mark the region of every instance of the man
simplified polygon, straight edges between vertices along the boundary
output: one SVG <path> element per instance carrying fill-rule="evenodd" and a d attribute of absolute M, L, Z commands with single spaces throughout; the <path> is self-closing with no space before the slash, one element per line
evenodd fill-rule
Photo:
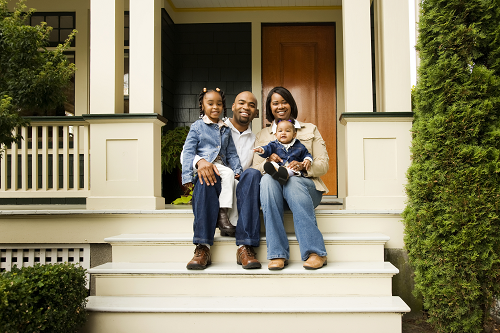
<path fill-rule="evenodd" d="M 260 268 L 261 264 L 257 259 L 253 247 L 258 247 L 260 243 L 260 181 L 261 175 L 259 171 L 251 168 L 255 137 L 249 126 L 251 121 L 258 115 L 257 100 L 251 92 L 245 91 L 237 95 L 232 107 L 233 115 L 231 119 L 226 120 L 226 124 L 231 128 L 232 137 L 234 142 L 244 171 L 240 176 L 236 191 L 238 219 L 235 230 L 237 250 L 237 262 L 245 269 Z M 196 197 L 204 199 L 204 205 L 193 207 L 200 214 L 204 214 L 203 210 L 214 205 L 218 205 L 218 196 L 213 186 L 220 180 L 219 173 L 215 165 L 203 159 L 196 157 L 193 163 L 197 169 L 199 181 L 195 186 L 193 193 L 193 203 Z M 195 250 L 195 254 L 192 260 L 187 265 L 187 269 L 205 269 L 211 262 L 210 248 L 203 245 L 198 245 Z M 225 232 L 231 231 L 225 228 Z"/>

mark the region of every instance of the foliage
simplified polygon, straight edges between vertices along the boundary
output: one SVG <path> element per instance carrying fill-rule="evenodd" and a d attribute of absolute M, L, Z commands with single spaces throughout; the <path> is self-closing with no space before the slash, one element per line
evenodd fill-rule
<path fill-rule="evenodd" d="M 181 169 L 180 157 L 183 147 L 186 138 L 189 131 L 189 127 L 178 127 L 172 130 L 167 131 L 162 137 L 161 146 L 161 162 L 162 172 L 166 171 L 171 174 L 175 168 Z"/>
<path fill-rule="evenodd" d="M 500 222 L 499 218 L 500 198 L 500 24 L 500 4 L 498 0 L 426 0 L 421 2 L 421 13 L 417 46 L 421 60 L 418 80 L 414 95 L 414 122 L 412 130 L 412 163 L 408 171 L 408 204 L 403 214 L 405 226 L 405 242 L 415 274 L 416 291 L 422 294 L 425 307 L 430 317 L 429 322 L 440 332 L 481 332 L 492 305 L 500 290 Z"/>
<path fill-rule="evenodd" d="M 0 129 L 2 135 L 0 144 L 18 141 L 20 137 L 7 136 L 5 140 L 3 134 L 11 132 L 17 126 L 25 125 L 16 114 L 27 115 L 45 115 L 49 112 L 58 108 L 65 102 L 65 90 L 69 85 L 75 70 L 74 64 L 69 63 L 62 51 L 67 49 L 76 32 L 72 33 L 66 42 L 52 50 L 47 50 L 50 34 L 52 27 L 47 26 L 44 22 L 36 26 L 26 25 L 27 19 L 34 12 L 34 8 L 27 11 L 23 0 L 18 3 L 13 12 L 8 11 L 7 0 L 0 0 L 0 95 L 2 99 Z M 10 119 L 3 120 L 4 116 Z"/>
<path fill-rule="evenodd" d="M 85 308 L 88 291 L 85 286 L 86 282 L 85 270 L 79 266 L 66 263 L 50 265 L 37 265 L 33 267 L 13 268 L 11 272 L 0 273 L 0 332 L 4 333 L 17 332 L 76 332 L 86 321 L 86 313 Z"/>
<path fill-rule="evenodd" d="M 176 205 L 181 204 L 190 204 L 192 199 L 193 191 L 194 187 L 193 186 L 186 188 L 186 193 L 172 202 L 172 204 Z"/>
<path fill-rule="evenodd" d="M 2 144 L 6 145 L 0 147 L 0 155 L 6 146 L 10 146 L 14 142 L 19 143 L 22 138 L 20 133 L 13 134 L 13 129 L 19 126 L 24 126 L 28 125 L 28 121 L 27 121 L 20 116 L 19 113 L 12 110 L 11 98 L 6 96 L 5 98 L 0 99 L 0 145 Z"/>

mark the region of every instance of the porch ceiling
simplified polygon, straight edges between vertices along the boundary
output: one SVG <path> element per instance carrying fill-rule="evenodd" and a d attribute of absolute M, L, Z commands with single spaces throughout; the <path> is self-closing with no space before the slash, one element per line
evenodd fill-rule
<path fill-rule="evenodd" d="M 277 7 L 337 7 L 342 6 L 342 0 L 167 0 L 172 4 L 174 8 L 181 9 L 191 9 L 189 10 L 208 8 L 254 8 Z"/>

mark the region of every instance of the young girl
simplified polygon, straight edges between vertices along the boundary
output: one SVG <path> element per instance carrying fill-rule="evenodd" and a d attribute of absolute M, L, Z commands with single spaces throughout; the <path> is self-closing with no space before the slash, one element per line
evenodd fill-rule
<path fill-rule="evenodd" d="M 194 259 L 187 265 L 187 269 L 203 269 L 211 263 L 209 248 L 213 243 L 215 229 L 218 224 L 222 236 L 225 227 L 220 225 L 218 217 L 212 218 L 218 214 L 202 214 L 203 209 L 197 207 L 204 204 L 204 199 L 196 196 L 196 186 L 210 186 L 210 184 L 203 184 L 200 178 L 199 183 L 197 175 L 194 171 L 193 162 L 196 155 L 209 162 L 215 164 L 222 180 L 213 185 L 219 198 L 219 207 L 207 207 L 210 211 L 214 210 L 225 209 L 232 207 L 234 180 L 243 172 L 232 137 L 230 128 L 219 118 L 223 111 L 226 118 L 224 93 L 218 88 L 211 90 L 204 88 L 199 97 L 200 114 L 202 118 L 192 124 L 184 145 L 184 149 L 182 157 L 182 183 L 186 185 L 196 184 L 193 196 L 193 203 L 194 221 L 193 226 L 194 232 L 193 243 L 197 245 Z"/>
<path fill-rule="evenodd" d="M 284 161 L 279 163 L 273 162 L 266 162 L 264 165 L 264 170 L 282 185 L 285 185 L 289 177 L 296 175 L 301 175 L 301 173 L 285 167 L 292 161 L 301 162 L 305 170 L 309 170 L 313 160 L 312 156 L 304 145 L 296 138 L 297 132 L 294 119 L 287 120 L 282 120 L 278 122 L 276 130 L 276 139 L 265 146 L 257 147 L 252 150 L 256 151 L 261 157 L 266 158 L 275 153 Z"/>

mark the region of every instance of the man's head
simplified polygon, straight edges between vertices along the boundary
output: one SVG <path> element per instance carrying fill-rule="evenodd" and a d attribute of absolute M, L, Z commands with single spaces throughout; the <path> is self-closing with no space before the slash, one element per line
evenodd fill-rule
<path fill-rule="evenodd" d="M 258 112 L 257 106 L 257 102 L 256 98 L 253 93 L 248 91 L 244 91 L 237 95 L 234 102 L 232 106 L 233 116 L 232 120 L 234 125 L 246 129 L 254 118 L 257 116 Z"/>
<path fill-rule="evenodd" d="M 296 137 L 297 133 L 297 131 L 294 125 L 294 121 L 295 120 L 292 119 L 288 120 L 282 120 L 278 122 L 276 130 L 276 137 L 278 141 L 284 144 L 288 144 Z"/>

